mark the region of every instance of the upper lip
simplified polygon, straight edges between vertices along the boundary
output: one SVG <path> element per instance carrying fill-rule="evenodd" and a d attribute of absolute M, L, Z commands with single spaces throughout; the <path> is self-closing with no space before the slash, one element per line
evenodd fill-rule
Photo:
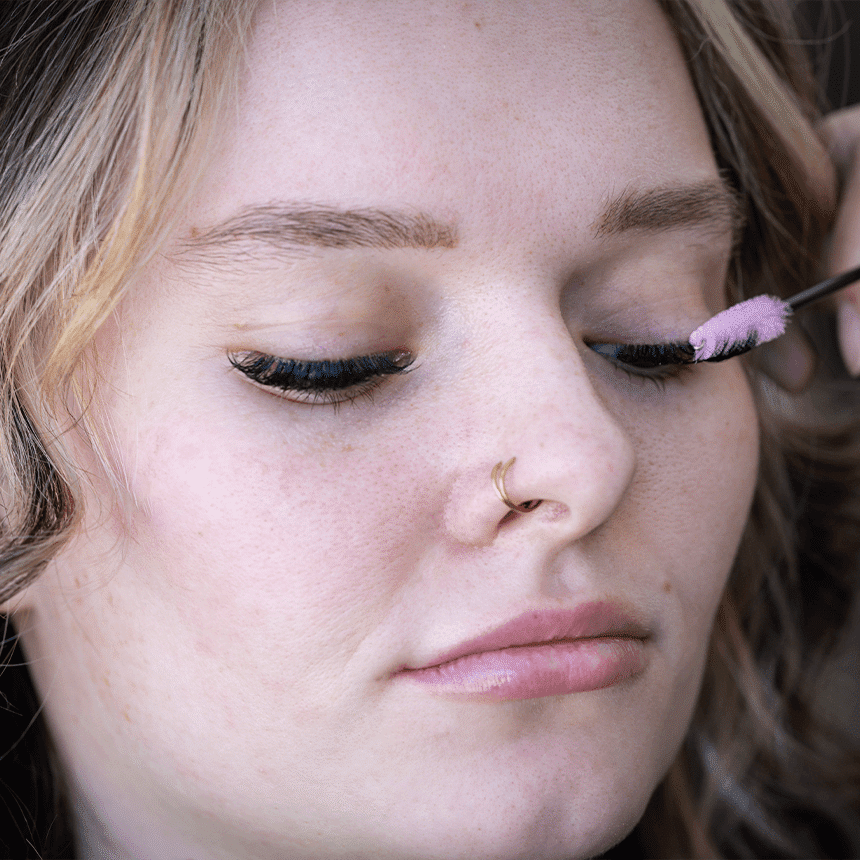
<path fill-rule="evenodd" d="M 437 655 L 423 665 L 415 668 L 429 668 L 469 655 L 517 646 L 534 645 L 556 641 L 608 637 L 617 637 L 647 639 L 651 634 L 649 629 L 631 613 L 615 603 L 607 601 L 597 601 L 583 604 L 571 609 L 535 610 L 526 612 L 504 623 L 493 630 L 461 643 Z"/>

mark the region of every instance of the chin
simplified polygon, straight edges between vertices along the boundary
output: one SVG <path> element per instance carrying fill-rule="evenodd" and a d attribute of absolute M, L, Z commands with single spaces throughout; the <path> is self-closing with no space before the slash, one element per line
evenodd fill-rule
<path fill-rule="evenodd" d="M 436 803 L 428 813 L 433 819 L 412 820 L 411 826 L 400 831 L 400 838 L 388 842 L 388 850 L 372 850 L 350 856 L 378 860 L 511 860 L 584 860 L 598 856 L 623 840 L 634 828 L 643 814 L 651 795 L 650 790 L 623 797 L 620 792 L 613 797 L 611 791 L 601 790 L 590 796 L 571 799 L 570 795 L 559 796 L 552 800 L 528 800 L 526 794 L 499 796 L 497 803 L 488 803 L 486 795 L 465 809 L 453 798 L 448 804 Z M 481 794 L 480 785 L 475 785 L 475 792 Z"/>

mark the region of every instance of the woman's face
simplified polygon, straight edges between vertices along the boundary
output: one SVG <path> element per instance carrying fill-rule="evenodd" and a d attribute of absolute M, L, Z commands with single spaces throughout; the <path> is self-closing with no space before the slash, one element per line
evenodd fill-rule
<path fill-rule="evenodd" d="M 748 514 L 757 468 L 757 421 L 744 373 L 737 362 L 697 367 L 662 381 L 630 374 L 588 344 L 679 341 L 720 307 L 733 225 L 696 97 L 668 25 L 652 2 L 381 0 L 373 3 L 294 1 L 260 9 L 240 97 L 172 245 L 143 272 L 97 342 L 102 383 L 92 410 L 103 444 L 100 456 L 79 454 L 93 481 L 80 534 L 23 598 L 17 619 L 71 783 L 84 841 L 109 843 L 117 856 L 219 858 L 564 858 L 593 856 L 629 832 L 676 753 L 697 697 L 712 621 Z M 323 395 L 257 385 L 228 359 L 249 365 L 250 352 L 307 362 L 411 352 L 412 368 Z M 484 655 L 437 673 L 422 671 L 460 645 L 526 615 Z M 511 513 L 493 489 L 492 466 L 514 457 L 504 484 L 513 500 L 543 499 L 532 513 Z M 519 652 L 497 650 L 554 636 L 578 641 Z M 263 383 L 286 366 L 263 358 Z M 391 355 L 371 363 L 378 372 L 398 365 Z"/>

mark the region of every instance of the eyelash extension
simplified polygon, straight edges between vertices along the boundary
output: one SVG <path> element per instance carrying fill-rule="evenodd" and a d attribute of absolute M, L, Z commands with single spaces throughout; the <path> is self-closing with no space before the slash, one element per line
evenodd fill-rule
<path fill-rule="evenodd" d="M 687 343 L 641 344 L 620 344 L 594 343 L 588 345 L 594 351 L 606 358 L 620 370 L 632 378 L 649 380 L 662 390 L 666 387 L 664 382 L 694 369 L 694 348 Z"/>
<path fill-rule="evenodd" d="M 362 397 L 372 397 L 372 393 L 383 377 L 407 372 L 414 361 L 413 355 L 404 349 L 396 351 L 336 360 L 304 361 L 285 359 L 255 351 L 238 354 L 228 354 L 229 363 L 251 380 L 261 386 L 298 395 L 294 398 L 286 398 L 294 402 L 312 404 L 323 403 L 335 405 Z"/>

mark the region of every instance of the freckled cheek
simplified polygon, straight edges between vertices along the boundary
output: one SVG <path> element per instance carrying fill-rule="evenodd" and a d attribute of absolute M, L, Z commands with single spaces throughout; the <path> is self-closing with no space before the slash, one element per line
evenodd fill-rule
<path fill-rule="evenodd" d="M 667 473 L 674 469 L 676 476 L 677 519 L 675 529 L 677 545 L 690 547 L 687 553 L 675 552 L 674 587 L 686 623 L 690 624 L 690 634 L 694 636 L 704 621 L 709 622 L 719 602 L 746 523 L 757 480 L 759 448 L 758 420 L 753 401 L 745 380 L 739 378 L 741 370 L 737 368 L 722 387 L 715 386 L 713 394 L 674 441 L 674 465 L 666 468 Z"/>
<path fill-rule="evenodd" d="M 757 478 L 758 454 L 758 421 L 753 401 L 740 367 L 711 375 L 706 384 L 700 387 L 700 396 L 679 398 L 677 411 L 662 409 L 640 413 L 628 427 L 637 452 L 637 471 L 626 517 L 648 524 L 642 539 L 664 572 L 660 587 L 683 606 L 683 618 L 706 618 L 718 601 L 745 525 Z"/>
<path fill-rule="evenodd" d="M 746 521 L 758 478 L 759 440 L 758 419 L 751 394 L 745 383 L 737 390 L 734 398 L 726 398 L 724 408 L 707 411 L 701 430 L 704 474 L 701 483 L 701 490 L 694 502 L 693 510 L 703 522 L 703 528 L 714 527 L 733 545 L 737 543 Z"/>
<path fill-rule="evenodd" d="M 388 447 L 301 454 L 280 440 L 275 447 L 258 435 L 251 439 L 240 428 L 196 429 L 190 425 L 163 427 L 152 439 L 141 439 L 134 491 L 138 501 L 132 547 L 135 566 L 157 568 L 157 582 L 173 585 L 172 596 L 180 607 L 189 607 L 188 589 L 193 587 L 192 609 L 210 598 L 219 617 L 232 613 L 240 626 L 263 611 L 281 627 L 289 617 L 307 627 L 309 614 L 320 619 L 381 611 L 413 567 L 409 549 L 417 543 L 412 531 L 427 519 L 415 516 L 414 476 L 400 468 Z"/>

